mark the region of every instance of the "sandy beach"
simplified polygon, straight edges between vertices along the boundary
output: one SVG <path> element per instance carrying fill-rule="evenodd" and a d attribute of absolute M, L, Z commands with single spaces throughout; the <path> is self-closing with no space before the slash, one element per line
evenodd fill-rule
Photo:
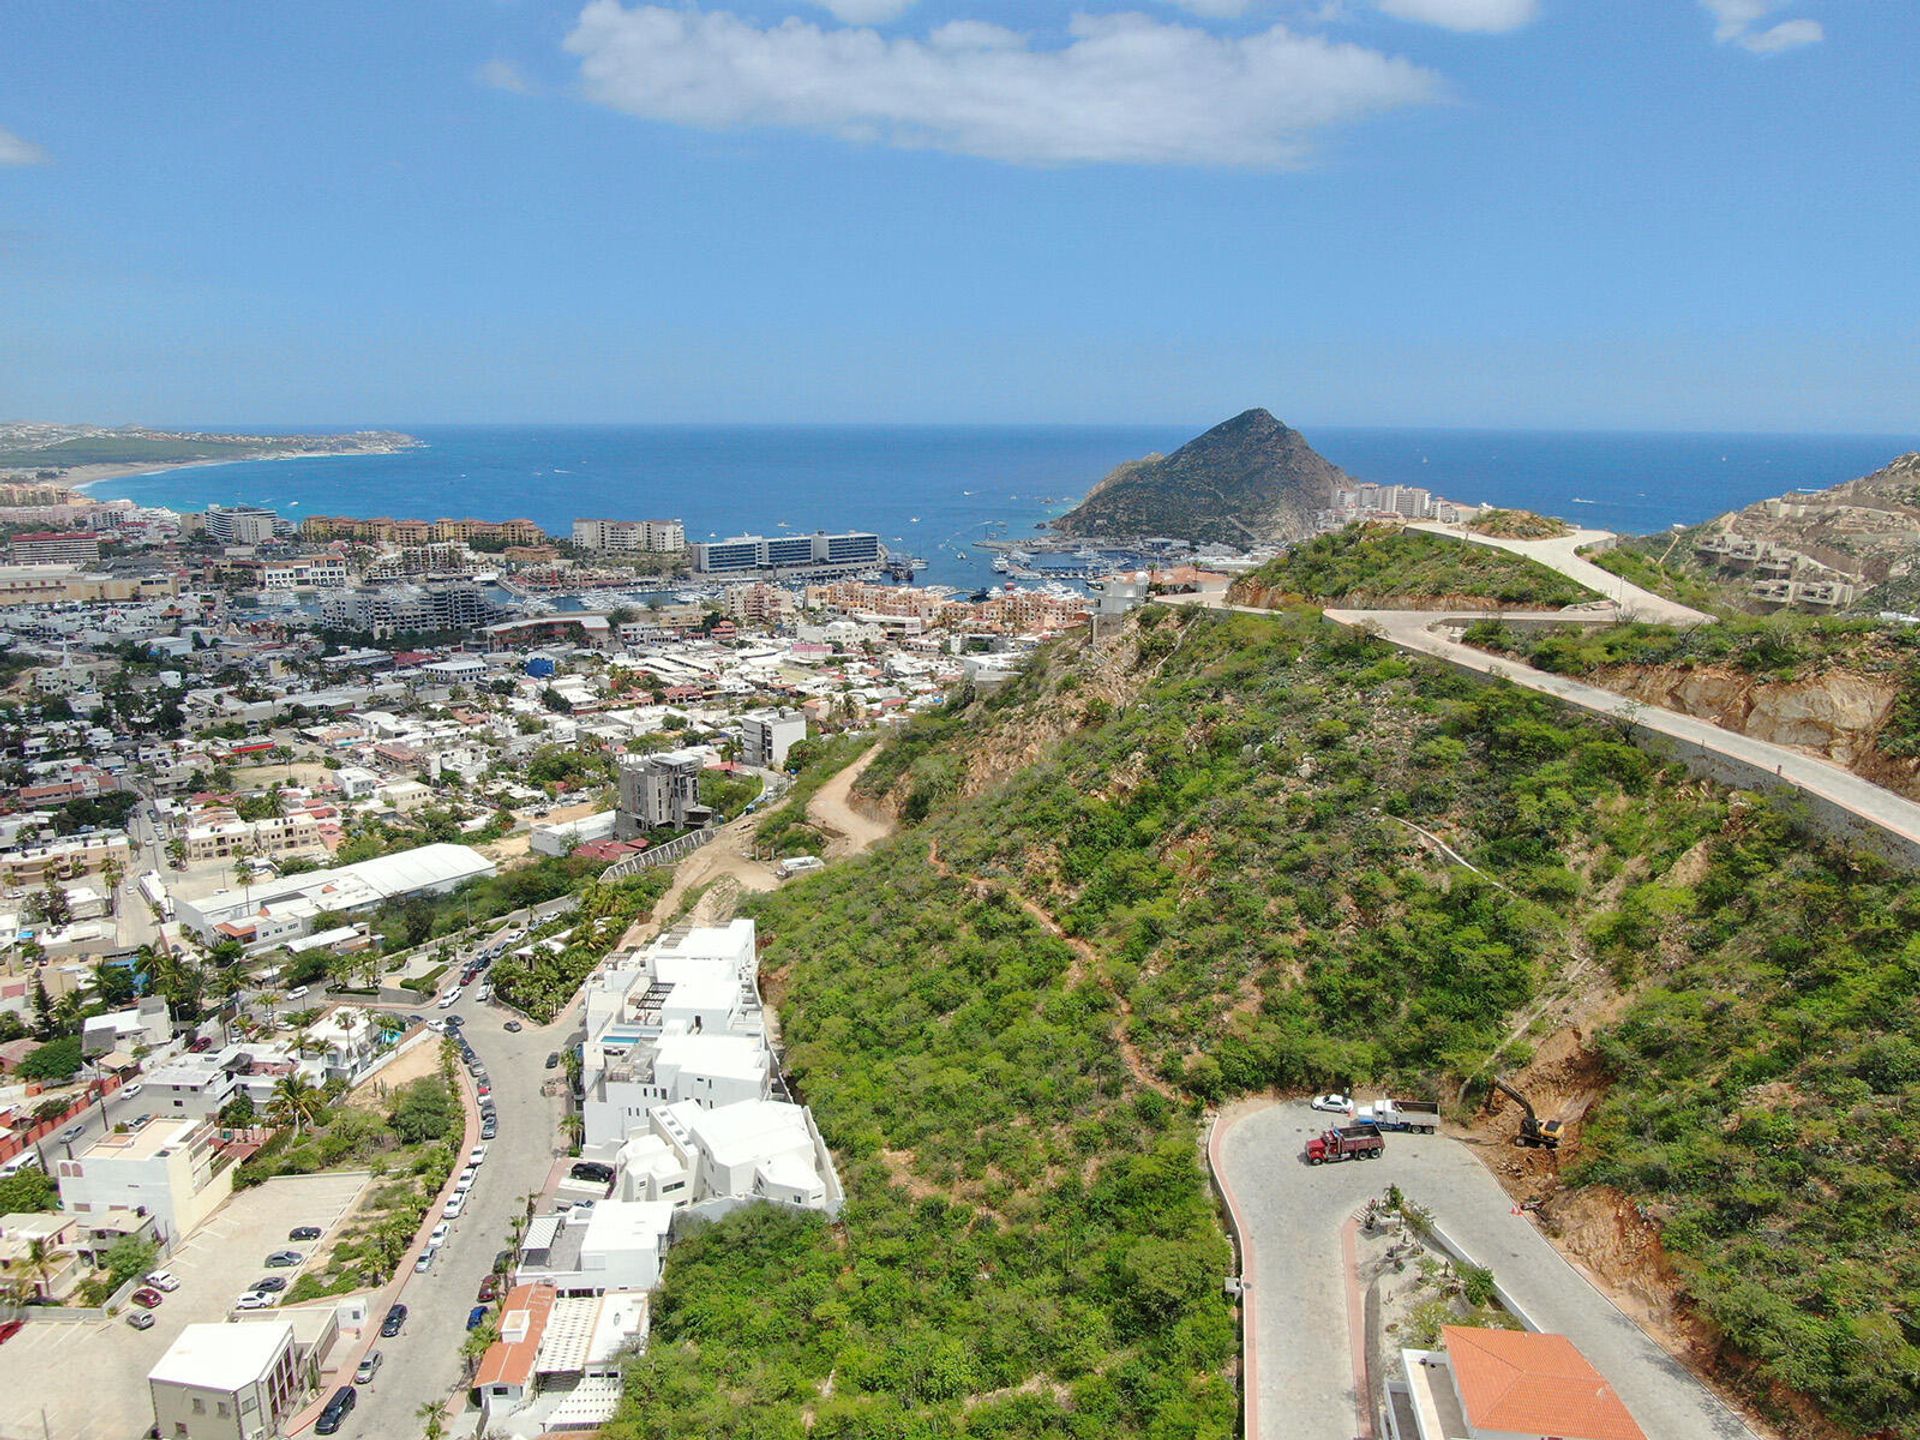
<path fill-rule="evenodd" d="M 269 461 L 291 461 L 320 458 L 356 457 L 399 453 L 419 446 L 394 446 L 378 449 L 359 449 L 347 451 L 319 451 L 296 454 L 273 454 L 178 462 L 147 462 L 100 464 L 76 466 L 63 470 L 55 483 L 67 486 L 77 493 L 84 493 L 93 485 L 119 479 L 190 469 Z"/>

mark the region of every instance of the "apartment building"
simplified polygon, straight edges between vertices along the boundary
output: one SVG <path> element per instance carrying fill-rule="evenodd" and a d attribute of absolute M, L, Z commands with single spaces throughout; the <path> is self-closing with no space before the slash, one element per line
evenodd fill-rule
<path fill-rule="evenodd" d="M 305 1393 L 293 1323 L 277 1318 L 253 1323 L 200 1323 L 187 1325 L 147 1375 L 157 1434 L 170 1440 L 262 1440 L 281 1433 L 282 1422 L 297 1408 Z"/>
<path fill-rule="evenodd" d="M 235 1167 L 218 1161 L 214 1127 L 205 1119 L 157 1118 L 103 1135 L 78 1157 L 57 1160 L 55 1176 L 65 1210 L 78 1215 L 117 1210 L 144 1211 L 155 1218 L 157 1231 L 168 1244 L 176 1243 L 200 1225 L 230 1194 Z"/>
<path fill-rule="evenodd" d="M 204 530 L 209 537 L 229 545 L 257 545 L 273 540 L 277 534 L 293 532 L 291 522 L 283 522 L 275 511 L 261 507 L 244 505 L 230 507 L 209 505 L 203 517 Z"/>
<path fill-rule="evenodd" d="M 585 1296 L 623 1290 L 652 1290 L 659 1282 L 675 1207 L 667 1202 L 606 1200 L 587 1208 L 536 1217 L 529 1224 L 514 1277 L 517 1285 L 550 1285 L 558 1296 Z"/>
<path fill-rule="evenodd" d="M 746 713 L 741 717 L 742 735 L 742 760 L 748 765 L 771 770 L 783 769 L 792 746 L 807 737 L 807 717 L 797 709 L 770 708 Z"/>
<path fill-rule="evenodd" d="M 131 852 L 130 842 L 124 833 L 110 832 L 55 841 L 47 844 L 22 847 L 0 854 L 0 885 L 38 889 L 49 879 L 66 880 L 99 873 L 110 865 L 116 866 L 124 873 L 130 862 Z"/>
<path fill-rule="evenodd" d="M 683 523 L 678 520 L 621 520 L 576 518 L 571 526 L 574 546 L 596 553 L 622 554 L 679 552 L 687 547 Z"/>
<path fill-rule="evenodd" d="M 311 556 L 264 563 L 259 570 L 258 582 L 262 590 L 276 592 L 290 592 L 308 589 L 343 589 L 350 583 L 350 572 L 345 558 L 337 556 Z"/>
<path fill-rule="evenodd" d="M 99 535 L 92 531 L 42 531 L 15 535 L 10 542 L 10 556 L 19 565 L 59 564 L 96 565 L 100 559 Z"/>
<path fill-rule="evenodd" d="M 498 612 L 479 583 L 462 580 L 430 580 L 423 584 L 355 588 L 327 594 L 321 601 L 321 620 L 329 628 L 383 636 L 411 632 L 423 633 L 474 630 L 494 621 Z"/>
<path fill-rule="evenodd" d="M 530 519 L 515 519 L 497 522 L 475 519 L 439 519 L 432 521 L 383 517 L 368 518 L 312 515 L 302 520 L 301 535 L 308 539 L 343 539 L 410 545 L 425 545 L 441 542 L 480 542 L 522 546 L 540 545 L 548 538 L 543 530 Z"/>
<path fill-rule="evenodd" d="M 189 861 L 194 862 L 256 854 L 273 857 L 302 853 L 330 854 L 329 839 L 336 839 L 340 833 L 338 819 L 323 818 L 305 810 L 290 815 L 269 817 L 254 821 L 241 820 L 232 812 L 211 812 L 205 822 L 187 829 L 184 838 Z"/>
<path fill-rule="evenodd" d="M 706 760 L 700 752 L 681 750 L 625 759 L 619 772 L 615 838 L 623 840 L 638 838 L 655 829 L 697 827 L 711 818 L 711 811 L 699 801 L 699 776 Z"/>

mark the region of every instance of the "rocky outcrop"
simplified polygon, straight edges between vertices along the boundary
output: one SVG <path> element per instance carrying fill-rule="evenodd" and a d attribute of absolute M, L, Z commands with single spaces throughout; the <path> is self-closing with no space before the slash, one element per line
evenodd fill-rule
<path fill-rule="evenodd" d="M 1151 456 L 1121 466 L 1100 482 L 1079 506 L 1052 523 L 1055 530 L 1067 535 L 1109 537 L 1160 536 L 1237 547 L 1296 540 L 1312 532 L 1315 514 L 1329 507 L 1336 489 L 1353 481 L 1341 470 L 1314 451 L 1304 437 L 1263 409 L 1252 409 L 1208 431 L 1169 456 Z"/>
<path fill-rule="evenodd" d="M 1746 736 L 1819 754 L 1899 793 L 1920 798 L 1920 760 L 1889 757 L 1878 748 L 1878 738 L 1900 694 L 1895 678 L 1836 669 L 1795 681 L 1766 682 L 1738 670 L 1710 668 L 1614 666 L 1600 670 L 1585 678 L 1643 702 L 1707 720 Z"/>

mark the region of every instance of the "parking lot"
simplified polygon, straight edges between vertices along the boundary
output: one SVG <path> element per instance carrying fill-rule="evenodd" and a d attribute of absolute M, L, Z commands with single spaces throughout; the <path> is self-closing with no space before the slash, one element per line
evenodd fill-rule
<path fill-rule="evenodd" d="M 299 1268 L 268 1270 L 262 1263 L 274 1250 L 295 1249 L 311 1256 L 358 1198 L 368 1179 L 361 1174 L 281 1178 L 236 1194 L 171 1256 L 156 1263 L 182 1282 L 154 1312 L 157 1324 L 145 1332 L 133 1330 L 123 1318 L 79 1323 L 33 1321 L 0 1347 L 0 1440 L 135 1440 L 153 1423 L 145 1375 L 187 1323 L 225 1321 L 235 1300 L 259 1278 L 274 1273 L 292 1282 Z M 320 1243 L 289 1244 L 288 1231 L 300 1225 L 316 1225 L 330 1232 Z"/>

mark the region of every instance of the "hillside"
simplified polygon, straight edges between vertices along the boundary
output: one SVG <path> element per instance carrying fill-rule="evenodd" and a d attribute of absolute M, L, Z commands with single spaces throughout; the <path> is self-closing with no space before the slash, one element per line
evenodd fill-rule
<path fill-rule="evenodd" d="M 1076 508 L 1052 523 L 1055 530 L 1065 535 L 1095 537 L 1161 536 L 1239 547 L 1296 539 L 1311 533 L 1314 514 L 1328 507 L 1334 490 L 1351 478 L 1315 452 L 1300 433 L 1284 425 L 1264 409 L 1252 409 L 1217 426 L 1167 456 L 1151 456 L 1120 466 L 1100 482 Z"/>
<path fill-rule="evenodd" d="M 1307 600 L 1368 608 L 1428 608 L 1439 605 L 1502 608 L 1558 609 L 1603 597 L 1522 555 L 1392 525 L 1363 523 L 1314 537 L 1237 580 L 1229 589 L 1228 602 L 1266 607 Z"/>
<path fill-rule="evenodd" d="M 1904 454 L 1874 473 L 1816 492 L 1795 492 L 1724 514 L 1705 527 L 1707 534 L 1722 533 L 1788 550 L 1856 581 L 1863 589 L 1913 576 L 1920 567 L 1920 452 Z"/>
<path fill-rule="evenodd" d="M 1005 691 L 916 722 L 869 766 L 862 787 L 906 823 L 876 851 L 754 902 L 792 1073 L 842 1162 L 851 1200 L 842 1225 L 741 1214 L 675 1251 L 649 1354 L 635 1365 L 613 1440 L 710 1435 L 1224 1436 L 1233 1432 L 1233 1323 L 1217 1281 L 1226 1252 L 1197 1156 L 1198 1109 L 1242 1093 L 1380 1081 L 1441 1094 L 1498 1062 L 1524 1070 L 1538 1035 L 1580 1055 L 1564 1183 L 1539 1164 L 1549 1224 L 1572 1227 L 1587 1201 L 1662 1217 L 1649 1244 L 1720 1364 L 1783 1414 L 1805 1395 L 1844 1433 L 1920 1437 L 1920 1349 L 1897 1317 L 1920 1314 L 1915 1158 L 1901 1119 L 1920 1098 L 1920 894 L 1867 859 L 1835 853 L 1794 829 L 1791 813 L 1700 784 L 1536 696 L 1409 661 L 1302 608 L 1263 616 L 1148 609 L 1102 651 L 1059 643 Z M 1441 863 L 1412 824 L 1447 838 L 1484 876 Z"/>

